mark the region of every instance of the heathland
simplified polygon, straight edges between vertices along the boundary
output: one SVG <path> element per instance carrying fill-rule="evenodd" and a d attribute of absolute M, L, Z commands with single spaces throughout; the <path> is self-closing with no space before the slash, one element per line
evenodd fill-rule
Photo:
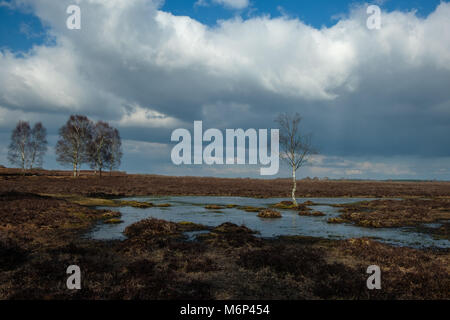
<path fill-rule="evenodd" d="M 247 227 L 226 223 L 213 228 L 186 222 L 179 223 L 147 218 L 125 229 L 126 240 L 98 241 L 82 236 L 100 220 L 120 219 L 119 209 L 99 210 L 94 205 L 105 205 L 111 207 L 130 206 L 140 210 L 139 204 L 120 202 L 117 198 L 128 196 L 149 195 L 172 196 L 176 195 L 270 197 L 289 197 L 291 180 L 228 179 L 116 174 L 99 178 L 88 173 L 75 179 L 64 172 L 35 171 L 23 177 L 20 172 L 9 169 L 0 169 L 0 299 L 7 299 L 308 299 L 450 299 L 450 250 L 440 248 L 417 249 L 393 246 L 370 239 L 329 240 L 320 238 L 295 236 L 266 239 L 258 237 Z M 425 222 L 442 221 L 442 227 L 435 235 L 448 240 L 448 221 L 450 213 L 450 182 L 330 181 L 298 180 L 297 197 L 346 197 L 391 198 L 340 206 L 342 213 L 337 223 L 350 223 L 368 228 L 374 228 L 416 225 Z M 374 263 L 382 269 L 382 290 L 368 290 L 366 284 L 366 268 Z M 68 290 L 66 286 L 66 268 L 70 265 L 79 265 L 82 271 L 82 290 Z M 186 241 L 185 231 L 208 230 L 194 241 Z"/>

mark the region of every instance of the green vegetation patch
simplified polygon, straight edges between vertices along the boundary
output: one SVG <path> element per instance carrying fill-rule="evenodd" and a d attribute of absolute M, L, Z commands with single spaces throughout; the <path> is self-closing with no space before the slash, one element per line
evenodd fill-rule
<path fill-rule="evenodd" d="M 245 207 L 240 207 L 240 209 L 245 211 L 248 212 L 258 212 L 264 208 L 260 208 L 251 206 L 243 206 Z"/>
<path fill-rule="evenodd" d="M 93 207 L 94 206 L 117 207 L 124 207 L 147 208 L 156 206 L 150 202 L 137 201 L 133 200 L 120 200 L 114 199 L 96 198 L 77 196 L 62 196 L 67 200 L 74 203 L 85 206 Z M 156 205 L 159 206 L 171 206 L 168 204 Z"/>
<path fill-rule="evenodd" d="M 271 206 L 273 207 L 273 208 L 289 210 L 299 210 L 304 211 L 311 210 L 305 203 L 301 203 L 296 205 L 291 201 L 282 201 Z M 311 204 L 308 205 L 314 204 L 311 202 L 306 202 Z"/>
<path fill-rule="evenodd" d="M 207 206 L 206 204 L 205 209 L 212 210 L 218 210 L 226 208 L 223 206 L 212 204 L 208 205 Z"/>
<path fill-rule="evenodd" d="M 123 222 L 121 219 L 116 218 L 112 218 L 112 219 L 105 220 L 104 223 L 109 224 L 119 224 Z"/>

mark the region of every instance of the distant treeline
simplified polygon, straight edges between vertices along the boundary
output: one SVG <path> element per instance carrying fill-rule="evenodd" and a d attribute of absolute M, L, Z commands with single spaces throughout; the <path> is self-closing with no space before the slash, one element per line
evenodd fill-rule
<path fill-rule="evenodd" d="M 73 176 L 78 176 L 82 164 L 87 164 L 101 176 L 103 169 L 108 169 L 111 171 L 118 168 L 121 164 L 122 152 L 122 145 L 119 131 L 104 121 L 92 122 L 88 117 L 81 115 L 71 115 L 67 122 L 59 130 L 59 137 L 55 149 L 58 163 L 64 166 L 69 166 L 73 168 Z M 35 168 L 41 168 L 43 164 L 43 158 L 48 149 L 47 134 L 46 129 L 39 121 L 32 129 L 28 121 L 19 121 L 13 130 L 11 136 L 11 141 L 8 150 L 8 159 L 10 163 L 22 169 L 23 171 Z"/>

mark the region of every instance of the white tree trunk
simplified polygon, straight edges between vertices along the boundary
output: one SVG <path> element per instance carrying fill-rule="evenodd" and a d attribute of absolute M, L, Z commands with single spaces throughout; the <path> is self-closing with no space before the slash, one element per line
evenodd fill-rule
<path fill-rule="evenodd" d="M 76 177 L 77 175 L 77 165 L 75 161 L 73 164 L 73 176 Z"/>
<path fill-rule="evenodd" d="M 25 142 L 23 142 L 21 148 L 21 168 L 23 172 L 25 170 L 26 162 L 25 146 Z"/>
<path fill-rule="evenodd" d="M 296 190 L 296 171 L 294 166 L 293 168 L 292 175 L 293 181 L 292 196 L 291 194 L 293 203 L 295 206 L 298 206 L 295 196 Z"/>

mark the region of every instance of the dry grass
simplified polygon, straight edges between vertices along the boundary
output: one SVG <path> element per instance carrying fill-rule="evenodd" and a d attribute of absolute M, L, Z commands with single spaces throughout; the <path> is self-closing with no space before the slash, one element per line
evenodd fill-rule
<path fill-rule="evenodd" d="M 275 210 L 271 209 L 264 209 L 260 211 L 259 212 L 257 216 L 261 218 L 280 218 L 282 217 L 281 213 Z"/>
<path fill-rule="evenodd" d="M 359 226 L 368 227 L 387 227 L 416 226 L 425 223 L 429 223 L 444 220 L 450 220 L 450 199 L 407 199 L 403 200 L 385 200 L 365 201 L 352 204 L 341 205 L 337 205 L 342 213 L 339 217 L 332 222 L 352 222 Z"/>
<path fill-rule="evenodd" d="M 271 180 L 255 179 L 233 179 L 190 177 L 171 177 L 151 175 L 135 175 L 105 176 L 101 178 L 93 176 L 82 176 L 78 178 L 74 178 L 67 176 L 52 176 L 50 172 L 43 172 L 48 175 L 32 176 L 8 175 L 9 169 L 0 169 L 5 171 L 0 173 L 0 192 L 14 191 L 36 193 L 76 195 L 81 195 L 96 198 L 131 196 L 170 195 L 200 195 L 264 197 L 290 197 L 291 183 L 290 179 L 275 179 Z M 366 181 L 329 181 L 299 180 L 297 188 L 297 197 L 304 197 L 450 197 L 450 182 L 388 182 Z"/>
<path fill-rule="evenodd" d="M 127 241 L 97 241 L 81 238 L 80 234 L 98 220 L 119 218 L 117 213 L 97 210 L 75 203 L 71 199 L 16 192 L 0 193 L 0 299 L 450 299 L 450 249 L 421 250 L 391 246 L 366 239 L 356 239 L 337 241 L 305 237 L 285 237 L 269 240 L 260 238 L 251 230 L 243 226 L 226 223 L 212 229 L 188 222 L 175 223 L 154 219 L 144 220 L 126 228 Z M 41 183 L 28 183 L 29 177 L 15 177 L 11 180 L 1 181 L 0 189 L 35 190 L 41 184 L 40 192 L 64 192 L 74 190 L 91 198 L 109 199 L 100 191 L 112 195 L 122 189 L 146 191 L 143 187 L 133 183 L 122 186 L 117 179 L 113 187 L 93 179 L 94 186 L 83 183 L 89 190 L 82 189 L 77 178 L 67 182 L 63 176 L 60 183 L 47 182 L 54 178 L 42 177 Z M 407 221 L 432 221 L 447 210 L 447 200 L 437 199 L 430 202 L 414 199 L 394 204 L 392 223 L 403 223 Z M 73 264 L 80 265 L 82 272 L 82 290 L 66 290 L 66 268 Z M 366 268 L 373 264 L 380 265 L 382 272 L 382 290 L 368 290 L 366 286 Z M 366 213 L 370 210 L 388 213 L 394 202 L 380 202 L 351 208 L 357 212 Z M 183 187 L 178 186 L 183 179 L 160 178 L 167 183 L 163 189 L 180 192 L 194 181 L 206 182 L 189 178 Z M 183 231 L 205 230 L 210 232 L 198 235 L 198 241 L 187 242 Z M 412 220 L 405 220 L 401 213 L 419 204 L 420 211 L 412 211 Z M 235 185 L 224 180 L 218 183 L 219 189 Z M 277 188 L 262 191 L 262 187 L 255 191 L 267 195 Z M 435 193 L 446 192 L 445 187 L 439 191 L 430 191 Z M 147 178 L 153 182 L 160 177 Z M 424 218 L 417 217 L 424 211 Z M 152 192 L 161 188 L 157 185 Z M 170 181 L 177 182 L 171 187 Z M 130 177 L 113 177 L 126 179 Z"/>

